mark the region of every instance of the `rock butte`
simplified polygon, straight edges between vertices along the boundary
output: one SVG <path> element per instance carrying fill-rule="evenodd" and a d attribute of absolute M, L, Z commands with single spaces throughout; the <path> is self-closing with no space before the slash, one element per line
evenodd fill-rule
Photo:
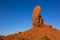
<path fill-rule="evenodd" d="M 43 24 L 43 19 L 41 19 L 40 14 L 40 10 L 41 10 L 40 6 L 36 6 L 33 11 L 32 18 L 32 23 L 33 27 L 40 27 L 40 24 Z"/>
<path fill-rule="evenodd" d="M 32 24 L 33 28 L 38 27 L 42 27 L 43 24 L 44 26 L 44 22 L 41 16 L 41 9 L 39 5 L 35 7 L 33 11 L 32 18 Z M 51 28 L 51 25 L 47 25 L 50 26 Z"/>
<path fill-rule="evenodd" d="M 39 5 L 35 7 L 33 11 L 32 18 L 32 28 L 26 31 L 13 34 L 3 37 L 2 40 L 60 40 L 60 31 L 54 28 L 53 29 L 51 25 L 48 25 L 44 24 L 44 22 L 41 16 L 41 12 L 40 14 L 41 9 Z"/>

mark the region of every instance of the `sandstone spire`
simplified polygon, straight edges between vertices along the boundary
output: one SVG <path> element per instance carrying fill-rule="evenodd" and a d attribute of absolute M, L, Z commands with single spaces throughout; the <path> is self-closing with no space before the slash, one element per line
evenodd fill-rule
<path fill-rule="evenodd" d="M 38 5 L 34 8 L 32 16 L 32 26 L 35 27 L 40 27 L 41 24 L 45 24 L 43 22 L 43 18 L 42 20 L 40 13 L 41 15 L 40 11 L 41 13 L 41 9 L 39 5 Z"/>

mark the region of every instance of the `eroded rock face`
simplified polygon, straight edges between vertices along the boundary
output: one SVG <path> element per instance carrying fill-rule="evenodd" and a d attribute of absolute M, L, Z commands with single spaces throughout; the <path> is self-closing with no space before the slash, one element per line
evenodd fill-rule
<path fill-rule="evenodd" d="M 41 14 L 40 11 L 41 10 L 40 6 L 36 6 L 33 11 L 32 20 L 33 28 L 30 29 L 26 31 L 13 34 L 3 37 L 1 40 L 60 40 L 60 30 L 58 30 L 54 28 L 51 27 L 53 26 L 46 24 L 44 24 L 44 22 L 40 14 Z M 35 28 L 36 27 L 38 28 Z"/>
<path fill-rule="evenodd" d="M 40 14 L 42 13 L 40 13 L 41 9 L 40 6 L 36 6 L 33 11 L 32 18 L 32 26 L 35 27 L 40 27 L 41 24 L 44 24 L 43 19 L 42 19 Z"/>

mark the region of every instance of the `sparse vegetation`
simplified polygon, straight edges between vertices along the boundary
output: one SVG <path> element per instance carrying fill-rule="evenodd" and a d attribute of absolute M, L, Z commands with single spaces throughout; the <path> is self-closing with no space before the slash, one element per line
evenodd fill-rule
<path fill-rule="evenodd" d="M 46 36 L 42 37 L 40 37 L 39 40 L 48 40 L 50 39 Z"/>
<path fill-rule="evenodd" d="M 3 40 L 1 37 L 0 40 Z"/>
<path fill-rule="evenodd" d="M 52 36 L 52 40 L 56 40 L 56 37 L 54 36 Z"/>
<path fill-rule="evenodd" d="M 28 40 L 26 38 L 22 37 L 20 38 L 18 39 L 20 40 Z"/>

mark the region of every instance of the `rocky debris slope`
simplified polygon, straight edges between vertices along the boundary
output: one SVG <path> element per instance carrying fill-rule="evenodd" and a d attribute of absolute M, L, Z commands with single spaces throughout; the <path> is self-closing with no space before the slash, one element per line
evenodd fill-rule
<path fill-rule="evenodd" d="M 60 34 L 58 29 L 57 31 L 57 29 L 46 26 L 47 27 L 43 26 L 45 27 L 41 27 L 33 28 L 24 32 L 21 32 L 14 34 L 4 37 L 4 40 L 44 40 L 42 39 L 47 40 L 60 40 Z"/>

